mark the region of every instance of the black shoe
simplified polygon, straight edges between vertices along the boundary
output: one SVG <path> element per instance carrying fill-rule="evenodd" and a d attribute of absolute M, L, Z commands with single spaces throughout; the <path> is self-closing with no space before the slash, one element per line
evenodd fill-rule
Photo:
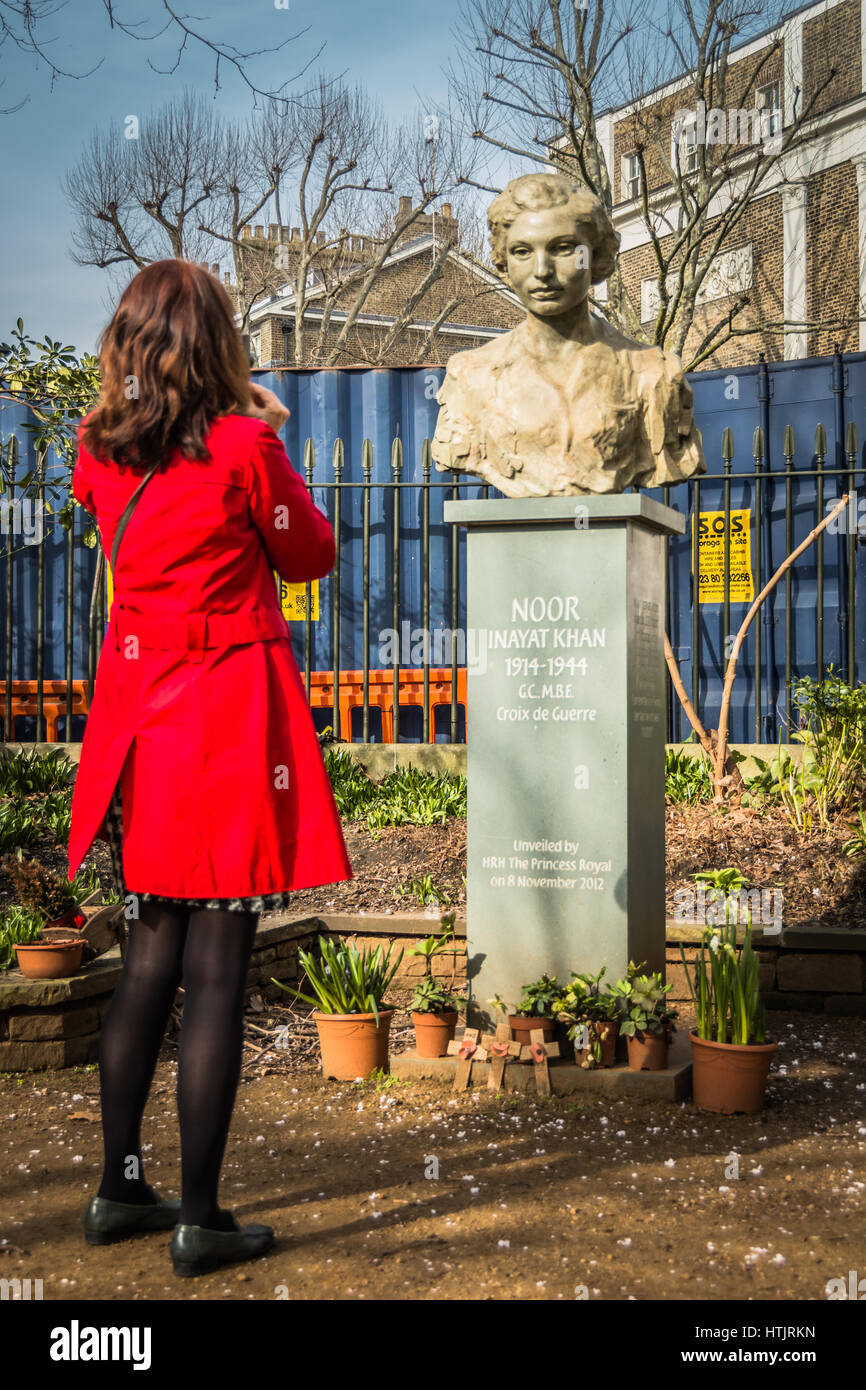
<path fill-rule="evenodd" d="M 85 1237 L 89 1245 L 105 1245 L 117 1242 L 134 1235 L 171 1230 L 176 1226 L 180 1212 L 180 1200 L 164 1202 L 160 1198 L 154 1204 L 136 1204 L 124 1203 L 97 1196 L 91 1199 L 84 1221 Z"/>
<path fill-rule="evenodd" d="M 273 1229 L 265 1225 L 251 1224 L 235 1230 L 221 1231 L 201 1226 L 177 1224 L 170 1246 L 174 1272 L 181 1277 L 191 1277 L 212 1272 L 223 1265 L 253 1259 L 267 1252 L 275 1242 Z"/>

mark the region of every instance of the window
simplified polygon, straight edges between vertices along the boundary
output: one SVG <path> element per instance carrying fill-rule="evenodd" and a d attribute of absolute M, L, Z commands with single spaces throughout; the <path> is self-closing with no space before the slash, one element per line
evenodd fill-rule
<path fill-rule="evenodd" d="M 254 365 L 261 365 L 261 331 L 251 333 L 250 342 L 251 351 L 254 359 Z"/>
<path fill-rule="evenodd" d="M 697 126 L 695 117 L 693 117 L 679 126 L 674 126 L 672 133 L 672 150 L 671 161 L 675 170 L 679 170 L 680 174 L 693 173 L 697 171 L 699 163 Z"/>
<path fill-rule="evenodd" d="M 639 156 L 635 153 L 630 153 L 623 156 L 622 161 L 622 180 L 625 199 L 632 200 L 641 196 L 641 182 Z"/>
<path fill-rule="evenodd" d="M 758 88 L 756 92 L 756 107 L 762 112 L 761 125 L 761 135 L 763 139 L 776 135 L 781 130 L 782 122 L 781 99 L 781 81 L 776 81 Z"/>
<path fill-rule="evenodd" d="M 691 124 L 684 127 L 681 138 L 680 155 L 682 172 L 695 172 L 698 168 L 698 145 L 696 124 Z"/>

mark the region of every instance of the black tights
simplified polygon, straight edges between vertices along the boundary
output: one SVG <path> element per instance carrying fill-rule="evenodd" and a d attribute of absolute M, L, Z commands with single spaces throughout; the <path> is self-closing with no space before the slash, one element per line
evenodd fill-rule
<path fill-rule="evenodd" d="M 259 914 L 179 908 L 153 902 L 141 902 L 139 919 L 131 922 L 125 963 L 102 1027 L 99 1057 L 105 1165 L 99 1196 L 130 1203 L 156 1200 L 142 1175 L 140 1143 L 141 1120 L 176 990 L 183 980 L 184 998 L 180 1045 L 177 1097 L 181 1141 L 182 1185 L 181 1222 L 221 1229 L 233 1228 L 233 1219 L 218 1207 L 217 1194 L 220 1170 L 240 1074 L 242 1051 L 243 1003 L 249 963 Z"/>

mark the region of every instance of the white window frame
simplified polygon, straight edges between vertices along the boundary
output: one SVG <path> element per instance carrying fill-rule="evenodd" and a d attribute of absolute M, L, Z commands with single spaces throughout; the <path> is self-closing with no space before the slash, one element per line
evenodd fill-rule
<path fill-rule="evenodd" d="M 631 151 L 622 155 L 621 166 L 621 177 L 626 201 L 631 201 L 641 197 L 641 184 L 640 167 L 637 152 Z M 635 172 L 631 172 L 633 167 Z"/>
<path fill-rule="evenodd" d="M 671 165 L 675 171 L 678 166 L 680 175 L 697 172 L 699 165 L 698 147 L 696 135 L 697 131 L 697 125 L 696 116 L 681 124 L 678 137 L 676 130 L 672 130 L 671 149 Z"/>
<path fill-rule="evenodd" d="M 762 118 L 761 133 L 763 139 L 774 136 L 781 130 L 783 119 L 781 104 L 781 79 L 771 82 L 757 88 L 755 94 L 755 104 L 758 110 L 762 111 L 768 109 L 773 113 L 765 131 Z"/>

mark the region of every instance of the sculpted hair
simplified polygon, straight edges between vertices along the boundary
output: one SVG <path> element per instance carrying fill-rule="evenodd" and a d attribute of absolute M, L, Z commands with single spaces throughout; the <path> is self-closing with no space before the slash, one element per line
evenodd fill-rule
<path fill-rule="evenodd" d="M 605 280 L 613 270 L 619 247 L 619 236 L 615 231 L 600 199 L 587 188 L 574 183 L 563 175 L 551 173 L 539 173 L 519 177 L 511 181 L 489 206 L 488 219 L 493 263 L 502 274 L 507 272 L 506 245 L 507 232 L 520 213 L 565 205 L 576 223 L 589 229 L 592 249 L 592 284 Z"/>
<path fill-rule="evenodd" d="M 124 291 L 99 343 L 102 384 L 99 401 L 84 423 L 83 441 L 90 454 L 123 467 L 145 468 L 177 450 L 187 459 L 208 459 L 204 440 L 213 419 L 223 413 L 246 410 L 250 404 L 248 356 L 234 318 L 234 307 L 228 293 L 212 273 L 193 262 L 167 258 L 144 267 Z"/>

